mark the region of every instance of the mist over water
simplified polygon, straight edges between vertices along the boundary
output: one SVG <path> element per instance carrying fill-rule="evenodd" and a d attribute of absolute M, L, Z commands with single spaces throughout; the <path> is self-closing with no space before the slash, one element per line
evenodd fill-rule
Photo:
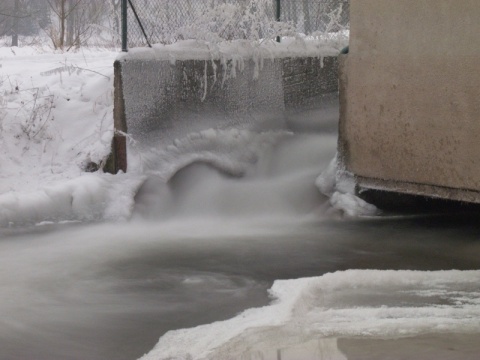
<path fill-rule="evenodd" d="M 231 318 L 244 309 L 266 305 L 272 300 L 267 291 L 275 280 L 315 276 L 346 269 L 459 270 L 478 269 L 480 265 L 480 224 L 477 214 L 404 216 L 351 219 L 330 212 L 328 201 L 314 186 L 315 179 L 335 155 L 336 147 L 335 121 L 338 116 L 334 107 L 289 117 L 283 126 L 273 129 L 218 129 L 188 134 L 169 146 L 151 150 L 142 157 L 146 180 L 137 194 L 131 222 L 121 223 L 48 225 L 29 228 L 0 230 L 0 359 L 137 359 L 152 349 L 162 335 L 171 330 L 190 327 Z M 346 358 L 355 353 L 350 342 L 340 342 Z M 311 344 L 312 339 L 305 339 L 307 347 L 319 347 Z M 350 293 L 352 303 L 359 299 Z"/>
<path fill-rule="evenodd" d="M 334 154 L 336 140 L 335 136 L 305 135 L 294 136 L 290 135 L 279 144 L 273 145 L 247 172 L 244 176 L 236 176 L 223 169 L 203 161 L 195 162 L 179 170 L 166 182 L 158 176 L 149 177 L 139 191 L 136 197 L 135 215 L 158 220 L 172 218 L 192 217 L 233 218 L 245 218 L 258 219 L 264 217 L 289 217 L 294 218 L 309 214 L 321 205 L 326 200 L 314 185 L 314 181 L 321 167 L 327 164 Z M 323 154 L 316 158 L 314 154 Z"/>

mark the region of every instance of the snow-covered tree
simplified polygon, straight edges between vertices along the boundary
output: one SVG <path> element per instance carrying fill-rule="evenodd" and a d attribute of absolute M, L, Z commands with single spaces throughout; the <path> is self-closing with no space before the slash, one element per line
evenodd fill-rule
<path fill-rule="evenodd" d="M 38 28 L 35 21 L 31 21 L 34 19 L 36 10 L 32 0 L 4 0 L 0 5 L 0 36 L 12 36 L 11 46 L 18 46 L 19 42 L 19 35 L 31 35 L 38 31 Z"/>
<path fill-rule="evenodd" d="M 108 2 L 92 0 L 45 0 L 51 12 L 51 21 L 44 29 L 56 49 L 61 49 L 68 50 L 74 47 L 79 47 L 86 44 L 91 37 L 100 31 L 102 27 L 109 30 L 104 24 L 114 24 L 115 27 L 119 28 L 119 21 L 117 16 L 120 0 L 112 0 Z M 109 16 L 116 16 L 117 18 L 112 22 L 107 20 Z"/>

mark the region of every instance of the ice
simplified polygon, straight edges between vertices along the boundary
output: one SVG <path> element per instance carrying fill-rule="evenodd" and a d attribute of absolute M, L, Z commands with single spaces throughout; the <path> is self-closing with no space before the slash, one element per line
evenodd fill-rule
<path fill-rule="evenodd" d="M 246 59 L 253 59 L 255 63 L 257 72 L 261 70 L 264 59 L 296 57 L 316 57 L 337 56 L 343 47 L 348 46 L 348 32 L 341 32 L 312 37 L 305 37 L 299 36 L 282 38 L 281 43 L 271 40 L 258 41 L 244 40 L 236 40 L 214 43 L 203 40 L 183 40 L 169 45 L 156 44 L 151 48 L 131 48 L 128 53 L 122 53 L 118 56 L 117 60 L 167 60 L 173 64 L 178 60 L 220 60 L 224 65 L 229 61 L 233 61 L 232 74 L 234 78 L 236 70 L 243 71 Z"/>
<path fill-rule="evenodd" d="M 478 299 L 480 292 L 480 271 L 437 271 L 433 272 L 405 271 L 349 270 L 326 274 L 321 277 L 276 281 L 270 291 L 273 298 L 271 305 L 262 308 L 250 309 L 229 320 L 187 329 L 171 331 L 164 335 L 152 351 L 140 359 L 145 360 L 178 359 L 240 359 L 252 353 L 252 349 L 279 349 L 321 339 L 328 340 L 320 348 L 328 351 L 330 355 L 342 355 L 328 339 L 338 337 L 385 338 L 398 338 L 423 334 L 462 333 L 476 333 L 480 331 L 480 303 Z M 257 355 L 267 355 L 260 351 Z"/>
<path fill-rule="evenodd" d="M 370 204 L 355 195 L 355 181 L 352 175 L 344 170 L 339 169 L 337 155 L 331 160 L 331 161 L 327 168 L 317 177 L 315 184 L 321 193 L 329 197 L 329 201 L 333 209 L 340 211 L 345 215 L 350 217 L 367 216 L 373 216 L 379 214 L 379 210 L 372 204 Z"/>
<path fill-rule="evenodd" d="M 182 40 L 170 45 L 156 44 L 151 48 L 131 48 L 128 53 L 122 53 L 118 56 L 118 60 L 127 59 L 146 60 L 150 59 L 165 60 L 205 60 L 220 59 L 224 58 L 229 59 L 242 59 L 255 57 L 260 58 L 306 57 L 337 56 L 342 48 L 348 44 L 348 32 L 344 33 L 333 33 L 318 37 L 284 37 L 280 43 L 270 40 L 261 41 L 257 42 L 248 40 L 240 40 L 224 41 L 214 44 L 204 40 Z"/>
<path fill-rule="evenodd" d="M 198 162 L 208 163 L 227 173 L 236 176 L 243 176 L 251 166 L 256 163 L 263 152 L 277 143 L 282 139 L 292 135 L 290 131 L 276 130 L 258 132 L 246 129 L 231 128 L 227 129 L 215 129 L 211 128 L 198 132 L 187 133 L 184 137 L 175 139 L 172 144 L 164 147 L 153 148 L 148 151 L 143 151 L 131 157 L 131 166 L 136 170 L 146 174 L 154 174 L 167 181 L 179 170 L 193 163 Z"/>
<path fill-rule="evenodd" d="M 326 194 L 324 195 L 331 196 L 335 191 L 336 182 L 337 162 L 337 157 L 335 156 L 330 162 L 327 168 L 323 170 L 321 174 L 316 178 L 315 184 L 321 193 Z"/>
<path fill-rule="evenodd" d="M 353 217 L 360 216 L 372 216 L 378 214 L 378 209 L 374 205 L 370 204 L 363 200 L 353 194 L 347 193 L 342 193 L 338 192 L 334 192 L 330 198 L 330 202 L 332 206 L 336 209 L 343 211 L 345 215 Z"/>
<path fill-rule="evenodd" d="M 72 179 L 66 179 L 59 183 L 48 185 L 39 186 L 39 189 L 32 191 L 10 191 L 0 195 L 0 226 L 20 225 L 41 223 L 45 221 L 57 221 L 74 220 L 79 221 L 118 220 L 125 220 L 129 218 L 133 207 L 133 198 L 141 182 L 142 178 L 124 176 L 120 175 L 116 178 L 101 174 L 84 174 Z"/>

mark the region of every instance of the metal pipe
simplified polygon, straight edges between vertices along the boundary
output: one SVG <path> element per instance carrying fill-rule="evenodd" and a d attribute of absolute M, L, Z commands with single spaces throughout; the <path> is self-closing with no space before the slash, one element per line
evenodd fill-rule
<path fill-rule="evenodd" d="M 129 0 L 122 0 L 121 5 L 121 16 L 122 22 L 121 31 L 122 47 L 122 51 L 127 53 L 128 49 L 127 41 L 128 39 L 127 34 L 128 30 L 127 25 L 127 1 Z"/>

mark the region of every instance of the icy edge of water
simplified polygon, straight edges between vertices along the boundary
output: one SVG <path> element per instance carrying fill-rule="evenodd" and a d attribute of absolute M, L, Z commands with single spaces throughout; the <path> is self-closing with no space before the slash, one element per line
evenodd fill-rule
<path fill-rule="evenodd" d="M 82 221 L 112 220 L 116 221 L 129 219 L 133 207 L 134 195 L 144 178 L 139 176 L 131 176 L 124 174 L 111 175 L 100 173 L 85 173 L 78 177 L 71 179 L 61 179 L 50 184 L 46 184 L 35 191 L 25 192 L 10 191 L 0 195 L 0 226 L 4 227 L 31 224 L 40 224 L 44 222 Z"/>
<path fill-rule="evenodd" d="M 337 155 L 331 161 L 327 168 L 317 177 L 315 184 L 321 193 L 329 197 L 330 198 L 329 202 L 333 209 L 340 211 L 345 215 L 350 217 L 365 216 L 374 216 L 379 214 L 379 210 L 373 205 L 366 202 L 355 195 L 355 182 L 353 176 L 347 173 L 343 170 L 339 169 Z"/>
<path fill-rule="evenodd" d="M 342 272 L 330 273 L 319 277 L 276 281 L 270 291 L 274 301 L 269 306 L 247 310 L 232 319 L 188 329 L 171 331 L 162 336 L 154 349 L 144 356 L 140 360 L 185 359 L 213 359 L 224 353 L 233 354 L 227 349 L 238 337 L 242 339 L 243 349 L 253 345 L 267 334 L 270 342 L 282 344 L 282 334 L 303 340 L 340 336 L 350 336 L 392 338 L 431 333 L 445 333 L 452 332 L 473 333 L 480 332 L 480 312 L 479 289 L 480 271 L 440 271 L 430 272 L 408 271 L 349 270 Z"/>

